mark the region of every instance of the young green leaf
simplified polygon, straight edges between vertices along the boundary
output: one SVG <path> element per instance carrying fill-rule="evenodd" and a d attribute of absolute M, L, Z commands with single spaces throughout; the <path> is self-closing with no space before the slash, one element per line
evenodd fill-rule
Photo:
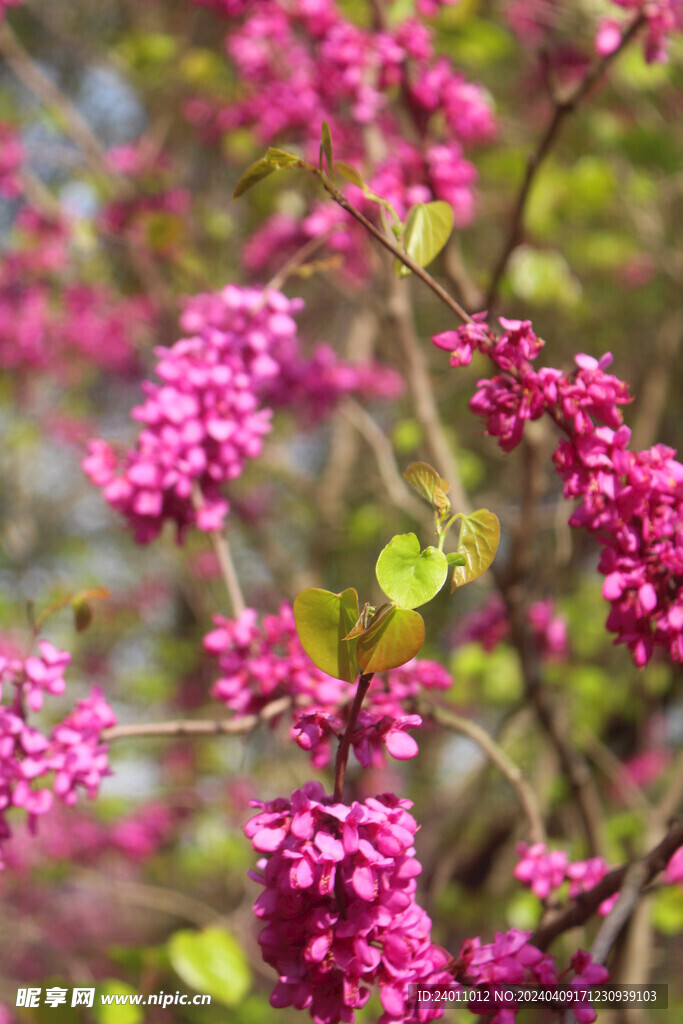
<path fill-rule="evenodd" d="M 385 594 L 401 608 L 410 609 L 420 606 L 430 600 L 439 592 L 447 577 L 448 567 L 445 553 L 431 546 L 422 551 L 417 537 L 413 532 L 394 537 L 381 552 L 376 565 L 376 573 L 378 581 Z"/>
<path fill-rule="evenodd" d="M 447 554 L 447 562 L 449 566 L 465 566 L 467 562 L 465 555 L 460 553 L 455 552 Z"/>
<path fill-rule="evenodd" d="M 239 198 L 255 185 L 271 174 L 276 168 L 265 156 L 254 163 L 242 174 L 235 187 L 233 195 L 233 201 Z"/>
<path fill-rule="evenodd" d="M 233 195 L 233 201 L 243 195 L 256 184 L 275 171 L 301 165 L 301 158 L 296 155 L 285 150 L 274 147 L 270 147 L 267 151 L 266 155 L 250 165 L 237 182 Z"/>
<path fill-rule="evenodd" d="M 425 462 L 412 462 L 404 471 L 402 475 L 417 492 L 440 511 L 450 510 L 450 502 L 447 496 L 450 484 L 446 479 L 442 478 L 434 468 Z"/>
<path fill-rule="evenodd" d="M 335 168 L 346 180 L 360 188 L 364 188 L 365 185 L 361 175 L 355 167 L 345 161 L 338 160 L 335 165 Z"/>
<path fill-rule="evenodd" d="M 425 204 L 419 203 L 412 207 L 407 216 L 404 237 L 404 249 L 421 267 L 427 266 L 438 254 L 448 241 L 453 227 L 453 211 L 451 205 L 443 201 L 436 201 Z M 400 276 L 405 276 L 411 271 L 402 264 L 399 271 Z"/>
<path fill-rule="evenodd" d="M 264 159 L 276 170 L 284 169 L 297 166 L 301 164 L 301 158 L 295 154 L 285 150 L 275 147 L 270 147 L 267 151 L 266 155 Z"/>
<path fill-rule="evenodd" d="M 415 657 L 421 648 L 424 641 L 424 622 L 419 613 L 390 604 L 379 609 L 367 629 L 358 640 L 356 652 L 359 665 L 364 673 L 382 672 L 400 666 Z"/>
<path fill-rule="evenodd" d="M 454 565 L 451 593 L 457 588 L 477 578 L 487 570 L 493 561 L 499 543 L 500 527 L 497 517 L 487 509 L 480 509 L 462 518 L 460 535 L 457 554 L 464 555 L 465 562 L 462 566 Z"/>
<path fill-rule="evenodd" d="M 300 593 L 294 600 L 293 608 L 297 633 L 304 649 L 316 666 L 331 676 L 351 682 L 358 676 L 359 671 L 355 653 L 356 641 L 344 639 L 354 628 L 359 616 L 358 596 L 352 587 L 339 594 L 316 588 L 310 588 Z"/>
<path fill-rule="evenodd" d="M 333 146 L 331 133 L 328 122 L 325 119 L 322 123 L 321 136 L 321 147 L 324 154 L 328 173 L 334 183 L 334 173 L 335 169 L 333 157 Z"/>

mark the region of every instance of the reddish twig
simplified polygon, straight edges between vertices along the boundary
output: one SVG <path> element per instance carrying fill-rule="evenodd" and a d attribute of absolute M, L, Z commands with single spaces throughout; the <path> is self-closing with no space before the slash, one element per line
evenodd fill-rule
<path fill-rule="evenodd" d="M 365 674 L 361 673 L 359 677 L 355 697 L 349 713 L 349 717 L 346 728 L 339 745 L 335 763 L 334 800 L 337 804 L 343 801 L 343 792 L 345 773 L 353 734 L 361 707 L 374 673 Z"/>

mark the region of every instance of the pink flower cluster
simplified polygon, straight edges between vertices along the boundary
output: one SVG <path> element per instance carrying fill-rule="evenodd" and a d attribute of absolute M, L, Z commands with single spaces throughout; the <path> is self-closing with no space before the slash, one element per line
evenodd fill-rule
<path fill-rule="evenodd" d="M 494 596 L 484 607 L 466 615 L 453 634 L 453 642 L 457 645 L 473 641 L 481 644 L 486 651 L 492 651 L 510 635 L 510 625 L 505 605 L 500 597 Z M 561 659 L 567 656 L 568 648 L 567 623 L 563 615 L 555 611 L 554 602 L 549 598 L 531 604 L 528 609 L 527 616 L 537 648 L 542 657 L 549 659 Z"/>
<path fill-rule="evenodd" d="M 40 832 L 36 837 L 16 832 L 5 852 L 5 863 L 12 873 L 25 873 L 49 863 L 65 862 L 86 863 L 90 866 L 113 851 L 122 854 L 128 862 L 142 862 L 153 856 L 170 836 L 178 817 L 174 810 L 155 801 L 141 806 L 109 825 L 92 815 L 54 805 L 49 815 L 41 819 Z"/>
<path fill-rule="evenodd" d="M 115 716 L 98 688 L 94 687 L 88 697 L 78 702 L 72 712 L 52 729 L 49 737 L 28 723 L 24 705 L 35 711 L 41 708 L 45 694 L 58 695 L 65 691 L 63 671 L 71 660 L 70 655 L 57 649 L 47 640 L 39 642 L 39 654 L 23 659 L 0 655 L 0 697 L 4 688 L 10 688 L 11 704 L 0 704 L 0 842 L 11 837 L 11 830 L 3 814 L 12 807 L 22 807 L 28 815 L 30 828 L 34 828 L 36 816 L 46 813 L 52 804 L 53 792 L 68 806 L 77 800 L 77 787 L 84 788 L 92 799 L 96 796 L 102 778 L 109 774 L 106 745 L 100 742 L 100 731 L 116 723 Z M 34 788 L 34 781 L 54 772 L 52 788 Z"/>
<path fill-rule="evenodd" d="M 605 858 L 595 857 L 582 861 L 569 862 L 565 851 L 547 851 L 546 843 L 537 843 L 531 846 L 521 842 L 517 848 L 520 859 L 514 871 L 514 877 L 529 887 L 542 901 L 569 880 L 569 894 L 572 898 L 595 887 L 610 870 Z M 617 901 L 619 892 L 600 903 L 598 913 L 602 916 L 606 916 Z"/>
<path fill-rule="evenodd" d="M 683 594 L 678 582 L 683 574 L 683 550 L 680 527 L 683 516 L 683 467 L 673 450 L 660 444 L 640 453 L 629 450 L 630 432 L 623 424 L 620 407 L 630 401 L 627 384 L 605 371 L 613 359 L 608 353 L 599 360 L 584 354 L 574 357 L 578 368 L 571 375 L 552 368 L 535 369 L 532 364 L 544 343 L 534 333 L 529 321 L 500 320 L 504 333 L 497 338 L 477 316 L 475 323 L 433 337 L 434 344 L 451 353 L 452 366 L 468 365 L 475 348 L 487 355 L 503 372 L 478 382 L 478 390 L 470 402 L 471 410 L 487 418 L 487 433 L 497 437 L 503 450 L 510 451 L 521 441 L 525 422 L 548 414 L 566 435 L 554 455 L 555 465 L 564 482 L 564 496 L 581 501 L 569 520 L 571 525 L 592 531 L 603 548 L 598 570 L 606 577 L 602 595 L 613 604 L 606 625 L 630 649 L 636 665 L 646 665 L 656 646 L 665 650 L 674 661 L 683 661 Z"/>
<path fill-rule="evenodd" d="M 4 17 L 6 9 L 20 5 L 24 0 L 0 0 L 0 22 Z"/>
<path fill-rule="evenodd" d="M 332 802 L 318 782 L 308 782 L 288 799 L 280 798 L 267 802 L 251 802 L 262 810 L 245 825 L 245 832 L 261 859 L 251 877 L 264 887 L 254 906 L 254 913 L 265 923 L 258 939 L 265 961 L 273 966 L 280 977 L 269 1002 L 275 1007 L 307 1008 L 316 1024 L 333 1024 L 355 1020 L 355 1010 L 366 1004 L 373 986 L 378 986 L 383 1012 L 379 1024 L 418 1022 L 441 1017 L 441 1009 L 412 1012 L 409 999 L 411 986 L 420 983 L 447 983 L 452 980 L 443 969 L 449 956 L 430 940 L 431 920 L 415 901 L 416 879 L 422 868 L 415 855 L 414 840 L 418 825 L 408 811 L 412 803 L 389 794 L 348 805 Z"/>
<path fill-rule="evenodd" d="M 298 744 L 310 754 L 314 767 L 324 767 L 330 763 L 332 739 L 341 736 L 345 730 L 347 714 L 356 686 L 331 677 L 313 665 L 299 642 L 291 607 L 283 603 L 277 615 L 266 615 L 259 625 L 256 611 L 248 609 L 236 620 L 214 617 L 216 628 L 204 638 L 204 646 L 209 653 L 218 658 L 221 674 L 211 693 L 239 715 L 257 714 L 270 702 L 284 696 L 292 697 L 292 734 Z M 412 758 L 418 751 L 417 742 L 405 731 L 422 725 L 420 716 L 405 713 L 404 706 L 423 689 L 448 689 L 453 684 L 449 674 L 439 663 L 419 659 L 373 679 L 352 738 L 353 751 L 363 767 L 383 765 L 385 751 L 398 759 Z"/>
<path fill-rule="evenodd" d="M 146 401 L 132 411 L 132 417 L 144 425 L 136 445 L 120 460 L 113 446 L 102 440 L 92 440 L 82 467 L 93 483 L 103 488 L 104 498 L 124 515 L 138 542 L 145 544 L 156 537 L 167 519 L 175 523 L 179 538 L 191 523 L 206 531 L 220 530 L 230 508 L 222 487 L 242 473 L 248 460 L 259 455 L 273 414 L 269 404 L 288 404 L 301 414 L 326 412 L 338 397 L 353 390 L 395 395 L 400 383 L 395 374 L 377 367 L 344 365 L 327 347 L 318 345 L 310 359 L 301 354 L 293 315 L 302 309 L 302 299 L 288 299 L 281 292 L 229 285 L 220 292 L 197 295 L 188 302 L 180 322 L 187 335 L 169 348 L 156 348 L 158 384 L 146 380 L 142 386 Z"/>
<path fill-rule="evenodd" d="M 648 62 L 663 62 L 667 60 L 667 44 L 669 36 L 674 32 L 683 30 L 683 2 L 679 0 L 611 0 L 616 4 L 630 12 L 633 17 L 643 16 L 646 24 L 645 45 L 645 57 Z M 599 25 L 595 43 L 597 51 L 602 55 L 609 55 L 619 47 L 624 30 L 624 24 L 613 18 L 603 18 Z"/>
<path fill-rule="evenodd" d="M 456 225 L 465 226 L 473 219 L 476 171 L 464 155 L 463 147 L 489 140 L 496 133 L 490 103 L 483 89 L 455 71 L 447 58 L 434 56 L 433 31 L 416 16 L 370 29 L 349 21 L 335 0 L 293 0 L 253 0 L 248 5 L 230 0 L 212 4 L 229 17 L 245 19 L 231 27 L 225 43 L 243 92 L 226 107 L 210 97 L 197 96 L 186 103 L 186 115 L 209 142 L 242 127 L 249 127 L 265 146 L 281 138 L 288 146 L 298 145 L 307 159 L 317 162 L 321 122 L 327 120 L 332 130 L 336 155 L 355 164 L 363 171 L 371 188 L 391 201 L 401 217 L 414 202 L 438 198 L 452 204 Z M 348 241 L 337 231 L 328 244 L 348 254 Z M 436 13 L 439 3 L 422 0 L 417 13 L 422 16 Z M 351 186 L 356 201 L 374 215 L 376 208 Z M 360 127 L 373 125 L 372 156 Z M 405 116 L 415 128 L 411 142 L 406 139 Z M 343 223 L 343 214 L 335 210 L 334 223 Z"/>
<path fill-rule="evenodd" d="M 24 150 L 18 133 L 15 127 L 8 123 L 0 121 L 0 196 L 6 199 L 13 199 L 20 195 L 22 191 L 21 180 L 18 173 L 24 161 Z M 0 2 L 0 20 L 2 16 L 2 2 Z"/>
<path fill-rule="evenodd" d="M 104 205 L 98 219 L 100 229 L 119 238 L 123 235 L 136 247 L 152 250 L 154 258 L 167 257 L 180 250 L 190 212 L 192 197 L 186 189 L 172 185 L 171 167 L 167 158 L 144 139 L 137 143 L 113 148 L 107 155 L 107 164 L 113 174 L 126 176 L 128 189 L 124 197 L 112 200 Z"/>
<path fill-rule="evenodd" d="M 115 296 L 107 286 L 75 283 L 67 278 L 71 230 L 66 221 L 51 220 L 26 204 L 17 214 L 13 242 L 0 257 L 0 368 L 14 370 L 47 371 L 69 384 L 87 368 L 94 366 L 128 377 L 137 368 L 136 343 L 145 339 L 155 315 L 150 302 L 142 296 Z"/>
<path fill-rule="evenodd" d="M 478 937 L 465 940 L 451 968 L 456 979 L 464 984 L 485 988 L 492 998 L 470 1006 L 472 1013 L 486 1013 L 488 1024 L 514 1024 L 516 1015 L 525 1003 L 506 1000 L 503 1009 L 492 995 L 508 986 L 529 985 L 555 990 L 559 980 L 557 967 L 552 956 L 539 950 L 528 942 L 532 932 L 512 929 L 505 933 L 496 933 L 494 943 L 482 944 Z M 570 982 L 572 988 L 581 989 L 602 984 L 610 978 L 607 969 L 593 961 L 589 953 L 580 950 L 570 959 L 574 976 Z M 570 1004 L 578 1024 L 592 1024 L 597 1015 L 591 1004 L 585 999 L 578 999 Z"/>
<path fill-rule="evenodd" d="M 683 847 L 679 847 L 670 859 L 665 870 L 665 879 L 667 883 L 683 885 Z"/>

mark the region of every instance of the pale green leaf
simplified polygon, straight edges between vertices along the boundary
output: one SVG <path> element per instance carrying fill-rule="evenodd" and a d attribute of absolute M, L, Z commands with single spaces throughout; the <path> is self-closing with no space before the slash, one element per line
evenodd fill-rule
<path fill-rule="evenodd" d="M 355 589 L 349 588 L 338 595 L 318 588 L 309 588 L 300 593 L 294 600 L 293 609 L 298 636 L 306 652 L 316 666 L 331 676 L 351 682 L 358 676 L 358 665 L 355 654 L 355 640 L 344 640 L 353 629 L 359 617 L 358 597 Z"/>
<path fill-rule="evenodd" d="M 424 641 L 424 622 L 419 613 L 390 604 L 379 609 L 367 629 L 358 640 L 356 652 L 359 664 L 364 673 L 382 672 L 400 666 L 415 657 L 421 648 Z"/>
<path fill-rule="evenodd" d="M 500 536 L 500 526 L 497 517 L 487 509 L 481 509 L 462 517 L 460 535 L 457 553 L 465 557 L 465 564 L 454 566 L 451 591 L 477 578 L 485 572 L 492 563 L 496 553 Z"/>
<path fill-rule="evenodd" d="M 402 475 L 415 490 L 431 504 L 440 510 L 450 509 L 450 502 L 446 495 L 451 485 L 446 479 L 442 478 L 434 468 L 425 462 L 413 462 L 403 471 Z"/>
<path fill-rule="evenodd" d="M 410 609 L 423 604 L 432 599 L 439 591 L 445 582 L 448 570 L 446 555 L 435 547 L 429 547 L 421 552 L 418 538 L 412 532 L 394 537 L 381 552 L 376 565 L 377 579 L 384 593 L 401 608 Z"/>
<path fill-rule="evenodd" d="M 428 266 L 446 244 L 453 228 L 453 208 L 445 201 L 435 201 L 427 204 L 419 203 L 412 207 L 407 216 L 403 242 L 406 252 L 422 267 Z M 410 273 L 408 268 L 402 266 L 400 274 Z"/>

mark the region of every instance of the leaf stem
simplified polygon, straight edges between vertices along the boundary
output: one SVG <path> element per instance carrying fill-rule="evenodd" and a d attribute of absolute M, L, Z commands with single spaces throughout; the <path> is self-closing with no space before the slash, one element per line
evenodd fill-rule
<path fill-rule="evenodd" d="M 347 725 L 338 747 L 335 766 L 334 801 L 338 803 L 342 802 L 345 773 L 353 734 L 361 707 L 374 673 L 360 673 L 356 693 L 351 708 Z"/>

